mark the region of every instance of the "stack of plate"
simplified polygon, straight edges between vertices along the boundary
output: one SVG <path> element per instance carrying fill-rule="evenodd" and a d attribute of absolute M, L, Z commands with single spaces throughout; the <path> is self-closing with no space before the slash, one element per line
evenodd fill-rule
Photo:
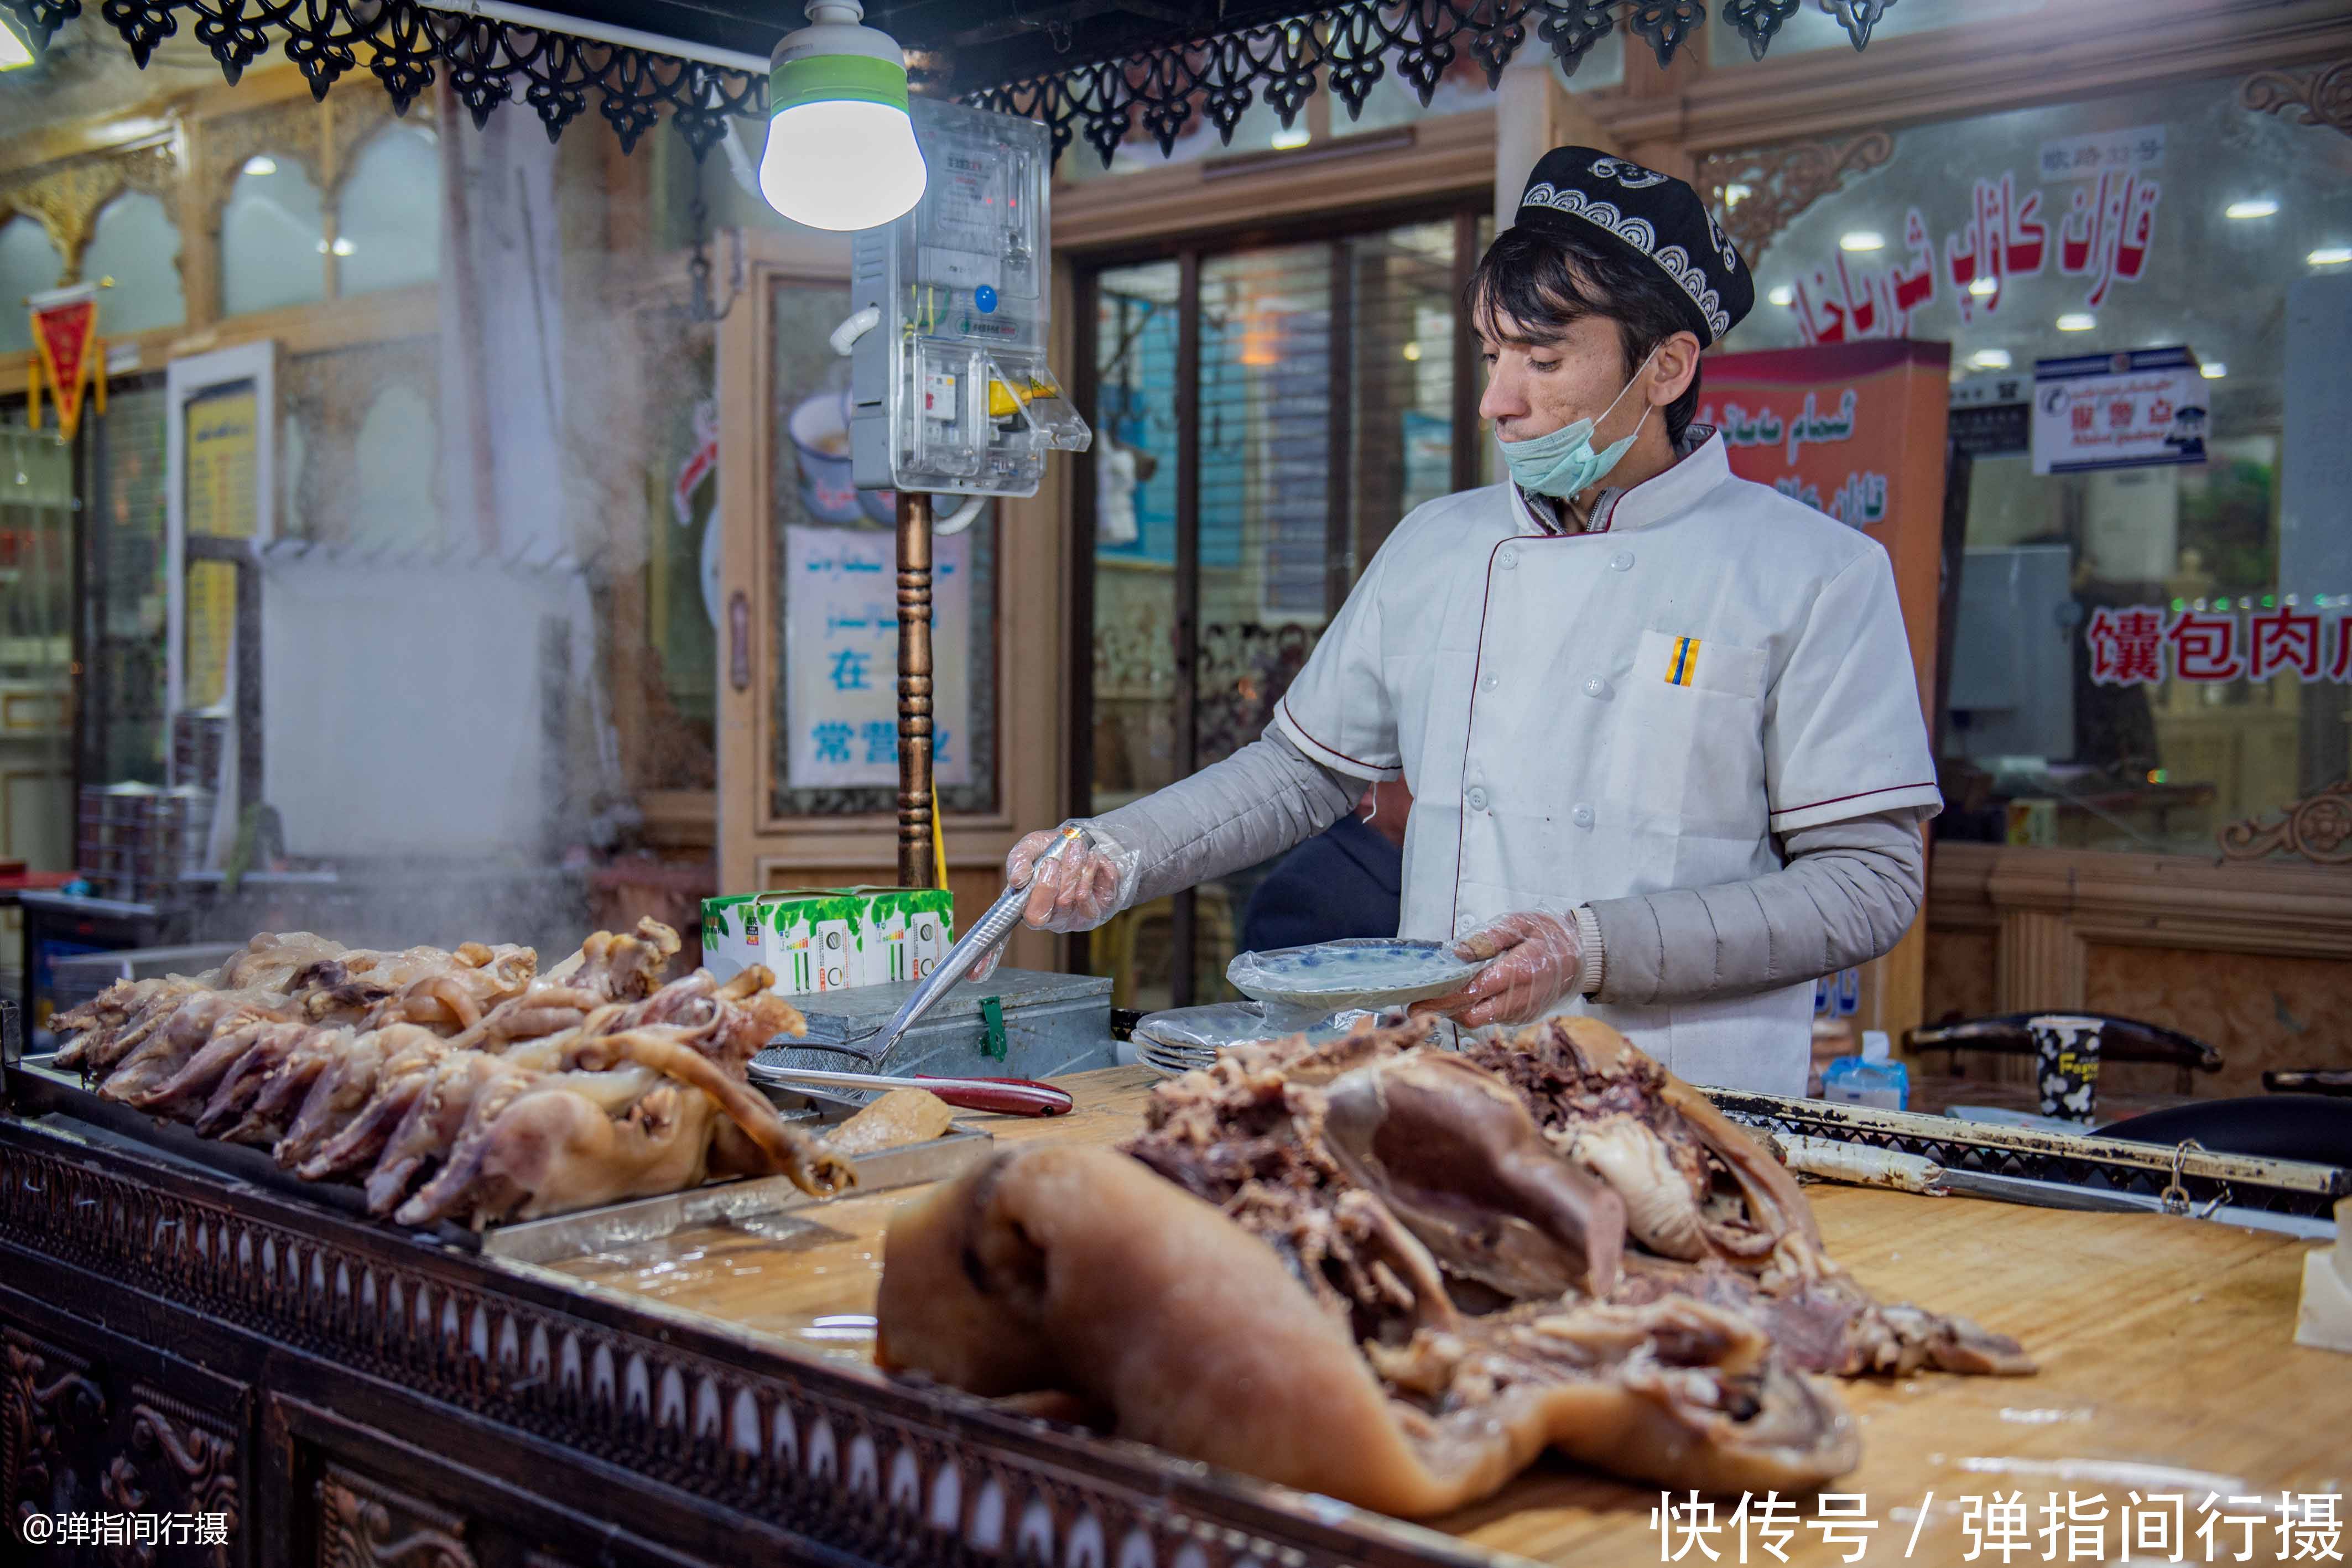
<path fill-rule="evenodd" d="M 1269 1026 L 1263 1009 L 1254 1002 L 1227 1002 L 1165 1010 L 1144 1018 L 1134 1026 L 1133 1040 L 1139 1060 L 1163 1076 L 1174 1076 L 1213 1064 L 1218 1047 L 1240 1041 L 1272 1038 L 1285 1031 Z"/>

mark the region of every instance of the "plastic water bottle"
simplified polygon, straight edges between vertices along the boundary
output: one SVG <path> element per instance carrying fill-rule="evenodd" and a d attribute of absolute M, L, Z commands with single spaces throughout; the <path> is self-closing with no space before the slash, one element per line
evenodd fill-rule
<path fill-rule="evenodd" d="M 1822 1099 L 1900 1111 L 1907 1108 L 1909 1086 L 1907 1066 L 1891 1059 L 1891 1040 L 1886 1031 L 1864 1030 L 1861 1055 L 1838 1058 L 1823 1073 Z"/>

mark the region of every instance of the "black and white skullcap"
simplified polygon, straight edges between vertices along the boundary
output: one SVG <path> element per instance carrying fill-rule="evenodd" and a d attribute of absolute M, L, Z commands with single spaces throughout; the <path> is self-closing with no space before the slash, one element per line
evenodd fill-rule
<path fill-rule="evenodd" d="M 1693 188 L 1684 181 L 1590 147 L 1563 147 L 1546 152 L 1528 177 L 1516 217 L 1517 225 L 1555 237 L 1590 239 L 1620 246 L 1667 275 L 1684 298 L 1686 326 L 1706 345 L 1714 344 L 1749 312 L 1755 298 L 1750 269 Z"/>

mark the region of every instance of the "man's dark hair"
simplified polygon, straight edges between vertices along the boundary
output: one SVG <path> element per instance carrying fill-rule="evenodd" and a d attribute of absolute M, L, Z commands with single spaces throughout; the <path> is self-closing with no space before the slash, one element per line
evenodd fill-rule
<path fill-rule="evenodd" d="M 1588 316 L 1601 316 L 1617 323 L 1627 377 L 1668 337 L 1691 329 L 1685 318 L 1687 299 L 1657 267 L 1599 241 L 1551 236 L 1514 226 L 1498 235 L 1476 266 L 1465 292 L 1468 321 L 1510 319 L 1545 341 Z M 1666 434 L 1677 447 L 1695 415 L 1700 394 L 1700 376 L 1696 370 L 1687 389 L 1664 410 Z"/>

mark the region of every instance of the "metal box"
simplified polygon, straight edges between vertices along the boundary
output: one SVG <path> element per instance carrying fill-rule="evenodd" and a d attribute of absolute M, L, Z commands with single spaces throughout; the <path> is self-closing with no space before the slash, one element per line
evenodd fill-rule
<path fill-rule="evenodd" d="M 883 1073 L 1039 1078 L 1118 1064 L 1109 1030 L 1110 979 L 1002 968 L 983 981 L 967 982 L 950 991 L 882 1061 L 866 1060 L 862 1066 Z M 808 1019 L 807 1041 L 845 1045 L 848 1053 L 781 1042 L 760 1053 L 758 1061 L 781 1066 L 856 1071 L 915 987 L 914 981 L 845 989 L 794 998 Z M 1004 1055 L 991 1056 L 983 1002 L 995 998 L 1003 1020 Z"/>

